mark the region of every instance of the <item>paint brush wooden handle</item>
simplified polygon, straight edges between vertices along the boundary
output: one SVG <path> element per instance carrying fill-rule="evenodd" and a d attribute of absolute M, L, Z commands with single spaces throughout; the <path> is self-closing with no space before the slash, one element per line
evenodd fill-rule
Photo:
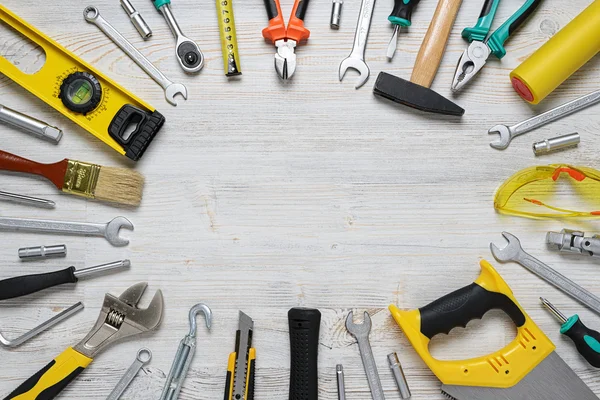
<path fill-rule="evenodd" d="M 439 2 L 416 59 L 411 78 L 411 82 L 415 83 L 428 88 L 430 87 L 435 77 L 443 56 L 447 42 L 449 37 L 461 4 L 463 0 L 439 0 Z"/>
<path fill-rule="evenodd" d="M 44 164 L 35 162 L 4 151 L 0 150 L 0 170 L 26 173 L 39 175 L 51 181 L 57 188 L 62 190 L 67 169 L 68 163 L 66 159 L 53 164 Z"/>

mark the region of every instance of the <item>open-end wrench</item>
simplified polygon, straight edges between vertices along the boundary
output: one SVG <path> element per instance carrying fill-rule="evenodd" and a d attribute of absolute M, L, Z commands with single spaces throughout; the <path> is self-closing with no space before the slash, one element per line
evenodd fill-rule
<path fill-rule="evenodd" d="M 487 134 L 499 134 L 500 138 L 490 143 L 490 147 L 501 150 L 506 149 L 514 138 L 569 115 L 575 113 L 600 102 L 600 89 L 574 100 L 561 105 L 546 112 L 528 119 L 512 126 L 502 125 L 496 125 L 489 130 Z"/>
<path fill-rule="evenodd" d="M 133 230 L 133 224 L 127 219 L 123 217 L 117 217 L 107 223 L 102 224 L 92 223 L 67 222 L 50 220 L 15 218 L 10 218 L 0 217 L 0 230 L 33 232 L 58 233 L 71 235 L 92 236 L 104 237 L 113 246 L 120 247 L 128 245 L 129 241 L 118 236 L 121 228 Z"/>
<path fill-rule="evenodd" d="M 349 56 L 340 63 L 339 72 L 339 79 L 341 82 L 348 68 L 353 68 L 359 72 L 359 78 L 355 87 L 357 89 L 364 85 L 369 78 L 370 70 L 364 59 L 365 55 L 366 46 L 370 28 L 375 2 L 375 0 L 362 0 L 361 7 L 356 29 L 352 51 Z"/>
<path fill-rule="evenodd" d="M 172 105 L 176 106 L 175 96 L 179 94 L 185 99 L 187 99 L 187 89 L 183 84 L 175 83 L 171 81 L 157 68 L 136 48 L 109 23 L 101 16 L 97 7 L 89 6 L 84 9 L 84 17 L 87 22 L 95 25 L 110 39 L 120 48 L 142 69 L 164 89 L 166 100 Z"/>
<path fill-rule="evenodd" d="M 600 298 L 591 293 L 523 250 L 519 239 L 515 236 L 507 232 L 502 232 L 503 237 L 508 241 L 508 245 L 502 249 L 498 248 L 494 243 L 490 244 L 491 251 L 496 260 L 500 262 L 506 262 L 513 261 L 518 263 L 539 277 L 580 302 L 600 315 Z"/>
<path fill-rule="evenodd" d="M 364 311 L 364 320 L 362 324 L 355 324 L 353 321 L 353 312 L 351 311 L 348 315 L 346 321 L 346 327 L 349 333 L 357 339 L 358 344 L 363 364 L 373 400 L 385 400 L 383 389 L 381 383 L 369 340 L 369 335 L 371 328 L 371 319 L 368 313 Z"/>
<path fill-rule="evenodd" d="M 151 360 L 152 356 L 152 352 L 147 348 L 143 348 L 138 351 L 135 360 L 109 395 L 106 400 L 119 400 L 122 395 L 135 378 L 141 369 Z"/>

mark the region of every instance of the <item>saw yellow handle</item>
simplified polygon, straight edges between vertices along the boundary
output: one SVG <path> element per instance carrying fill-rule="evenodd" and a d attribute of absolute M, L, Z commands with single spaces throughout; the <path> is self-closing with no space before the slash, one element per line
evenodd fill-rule
<path fill-rule="evenodd" d="M 85 356 L 70 347 L 22 384 L 3 400 L 49 400 L 53 399 L 73 380 L 92 362 L 92 359 Z"/>
<path fill-rule="evenodd" d="M 514 386 L 555 349 L 554 345 L 528 316 L 515 299 L 509 286 L 487 261 L 481 260 L 481 274 L 474 283 L 447 295 L 422 308 L 410 311 L 402 311 L 394 305 L 389 306 L 392 315 L 404 332 L 419 355 L 442 383 L 449 385 L 474 386 L 505 388 Z M 510 317 L 517 327 L 517 337 L 504 348 L 490 355 L 466 360 L 444 361 L 433 358 L 428 349 L 429 342 L 436 334 L 445 333 L 458 326 L 466 327 L 467 323 L 473 319 L 481 319 L 486 312 L 493 309 L 501 309 Z"/>

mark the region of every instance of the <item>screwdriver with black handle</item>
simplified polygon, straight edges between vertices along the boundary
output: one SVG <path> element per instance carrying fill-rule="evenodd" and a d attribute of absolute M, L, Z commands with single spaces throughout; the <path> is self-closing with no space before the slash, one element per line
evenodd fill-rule
<path fill-rule="evenodd" d="M 544 298 L 540 297 L 542 304 L 562 323 L 560 333 L 569 337 L 574 343 L 579 353 L 594 367 L 600 368 L 600 333 L 585 326 L 581 321 L 577 314 L 567 318 L 552 304 Z"/>
<path fill-rule="evenodd" d="M 72 266 L 65 269 L 48 273 L 27 275 L 5 279 L 0 281 L 0 300 L 5 300 L 19 297 L 34 293 L 51 287 L 68 283 L 76 283 L 80 278 L 98 275 L 110 270 L 122 268 L 127 268 L 131 265 L 129 260 L 123 260 L 77 270 Z"/>
<path fill-rule="evenodd" d="M 411 24 L 411 19 L 413 8 L 418 4 L 420 0 L 394 0 L 394 7 L 388 19 L 394 26 L 394 31 L 391 39 L 388 45 L 387 53 L 387 57 L 390 62 L 393 58 L 396 51 L 398 39 L 398 34 L 401 27 L 409 27 Z"/>

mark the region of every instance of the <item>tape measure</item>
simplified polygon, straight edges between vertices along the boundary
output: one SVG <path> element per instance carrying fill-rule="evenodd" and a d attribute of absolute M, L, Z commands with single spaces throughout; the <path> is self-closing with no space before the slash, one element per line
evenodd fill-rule
<path fill-rule="evenodd" d="M 160 113 L 82 60 L 24 21 L 0 4 L 0 21 L 4 22 L 42 48 L 46 56 L 45 64 L 35 73 L 29 74 L 22 71 L 4 57 L 0 57 L 0 72 L 8 77 L 120 153 L 135 161 L 139 160 L 165 122 L 165 118 Z M 135 126 L 133 132 L 129 133 L 131 126 Z"/>
<path fill-rule="evenodd" d="M 234 16 L 232 4 L 232 0 L 216 0 L 216 4 L 221 42 L 223 59 L 224 63 L 224 68 L 226 76 L 234 76 L 242 74 L 240 65 L 237 40 L 236 33 Z"/>

